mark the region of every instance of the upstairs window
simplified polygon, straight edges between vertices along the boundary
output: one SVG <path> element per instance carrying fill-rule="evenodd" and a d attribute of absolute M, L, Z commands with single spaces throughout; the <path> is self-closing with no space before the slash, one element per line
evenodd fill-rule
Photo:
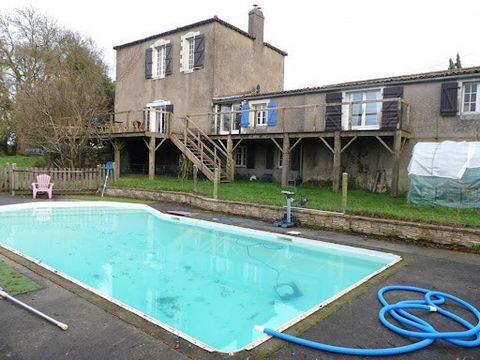
<path fill-rule="evenodd" d="M 480 113 L 480 99 L 478 94 L 480 87 L 480 82 L 473 82 L 469 83 L 463 83 L 463 113 Z"/>
<path fill-rule="evenodd" d="M 172 73 L 172 65 L 171 50 L 172 46 L 169 40 L 159 39 L 154 43 L 146 50 L 145 59 L 145 79 L 160 79 Z"/>
<path fill-rule="evenodd" d="M 181 46 L 180 71 L 184 73 L 190 73 L 196 70 L 202 69 L 204 65 L 204 50 L 205 46 L 204 39 L 204 35 L 197 32 L 189 32 L 181 37 Z"/>
<path fill-rule="evenodd" d="M 194 37 L 190 37 L 190 38 L 185 39 L 186 43 L 187 53 L 187 66 L 186 70 L 191 71 L 193 71 L 194 65 L 194 51 L 195 39 Z"/>
<path fill-rule="evenodd" d="M 163 45 L 155 48 L 154 52 L 156 53 L 156 64 L 155 71 L 156 69 L 154 76 L 157 77 L 164 77 L 165 75 L 165 65 L 166 59 L 165 57 L 166 53 L 165 49 L 165 45 Z"/>

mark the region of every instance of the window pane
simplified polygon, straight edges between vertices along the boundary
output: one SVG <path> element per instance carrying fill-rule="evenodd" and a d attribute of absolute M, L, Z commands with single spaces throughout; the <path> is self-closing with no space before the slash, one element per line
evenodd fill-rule
<path fill-rule="evenodd" d="M 352 101 L 362 101 L 363 99 L 363 93 L 352 93 Z"/>
<path fill-rule="evenodd" d="M 187 65 L 189 70 L 192 70 L 194 65 L 194 37 L 186 39 L 186 43 L 188 51 L 187 57 L 188 59 L 188 63 Z"/>
<path fill-rule="evenodd" d="M 378 125 L 378 115 L 376 114 L 367 114 L 365 118 L 365 125 L 368 126 L 373 126 Z"/>
<path fill-rule="evenodd" d="M 378 103 L 376 102 L 369 102 L 371 103 L 366 103 L 366 113 L 369 114 L 375 114 L 377 113 Z"/>
<path fill-rule="evenodd" d="M 356 115 L 352 114 L 352 125 L 355 126 L 361 126 L 362 115 L 360 114 Z"/>
<path fill-rule="evenodd" d="M 352 115 L 355 115 L 362 114 L 363 110 L 363 108 L 362 104 L 352 104 Z"/>
<path fill-rule="evenodd" d="M 380 92 L 378 91 L 374 91 L 372 92 L 367 92 L 366 95 L 366 99 L 369 100 L 376 100 L 380 98 Z"/>

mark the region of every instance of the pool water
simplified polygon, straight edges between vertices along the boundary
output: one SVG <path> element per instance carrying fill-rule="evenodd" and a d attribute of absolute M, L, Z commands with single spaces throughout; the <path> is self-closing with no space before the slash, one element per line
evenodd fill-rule
<path fill-rule="evenodd" d="M 276 329 L 284 327 L 325 302 L 399 260 L 395 255 L 307 240 L 163 214 L 145 205 L 132 204 L 59 202 L 26 204 L 0 207 L 0 243 L 7 248 L 21 253 L 78 281 L 106 297 L 114 299 L 154 319 L 167 328 L 209 350 L 232 352 L 255 345 L 264 335 L 252 329 L 257 324 Z"/>

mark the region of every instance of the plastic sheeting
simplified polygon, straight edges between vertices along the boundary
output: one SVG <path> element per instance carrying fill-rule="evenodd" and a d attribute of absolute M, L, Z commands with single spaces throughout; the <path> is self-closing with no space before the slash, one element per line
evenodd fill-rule
<path fill-rule="evenodd" d="M 431 142 L 417 143 L 414 148 L 412 157 L 408 169 L 410 183 L 408 197 L 408 201 L 415 204 L 436 205 L 463 208 L 480 208 L 480 142 L 463 142 L 445 141 L 443 142 Z"/>

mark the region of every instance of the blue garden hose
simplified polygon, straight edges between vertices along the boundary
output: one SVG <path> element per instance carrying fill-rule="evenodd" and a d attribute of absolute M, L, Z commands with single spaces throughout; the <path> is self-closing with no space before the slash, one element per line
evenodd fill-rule
<path fill-rule="evenodd" d="M 416 343 L 398 347 L 381 349 L 364 349 L 344 347 L 320 343 L 304 339 L 259 326 L 255 326 L 255 329 L 273 337 L 315 349 L 339 354 L 363 356 L 383 356 L 404 354 L 425 348 L 434 343 L 438 338 L 455 345 L 467 348 L 480 347 L 480 311 L 466 301 L 447 293 L 410 286 L 393 285 L 384 287 L 378 291 L 378 299 L 383 306 L 378 315 L 381 323 L 393 332 L 407 337 L 419 339 Z M 461 331 L 450 331 L 444 332 L 438 331 L 426 321 L 412 314 L 407 310 L 424 310 L 430 312 L 437 312 L 443 316 L 458 323 L 467 330 Z M 394 304 L 389 304 L 385 299 L 384 294 L 390 291 L 407 291 L 421 293 L 425 296 L 423 300 L 404 300 Z M 462 307 L 474 315 L 477 320 L 475 325 L 440 306 L 444 304 L 447 299 Z M 413 330 L 408 330 L 387 320 L 386 313 L 399 323 Z"/>

